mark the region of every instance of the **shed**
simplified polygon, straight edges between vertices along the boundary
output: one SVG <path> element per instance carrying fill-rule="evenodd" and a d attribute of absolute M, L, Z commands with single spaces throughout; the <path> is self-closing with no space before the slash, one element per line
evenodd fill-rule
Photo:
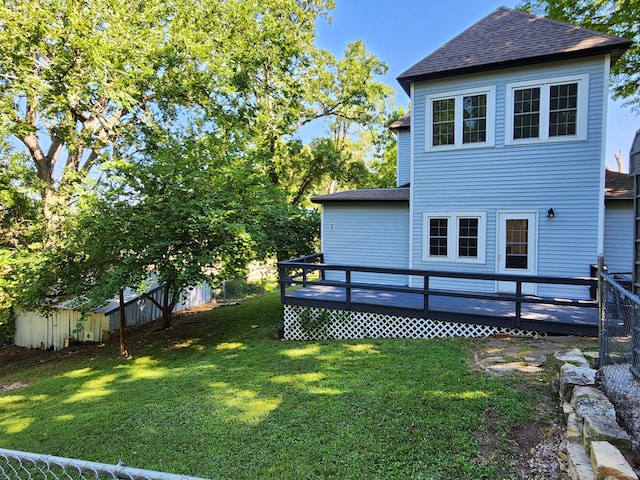
<path fill-rule="evenodd" d="M 67 346 L 70 339 L 99 342 L 103 341 L 104 333 L 119 329 L 119 302 L 117 298 L 113 298 L 100 308 L 94 309 L 82 325 L 78 325 L 83 314 L 78 308 L 78 302 L 73 300 L 61 303 L 48 313 L 28 311 L 20 309 L 16 309 L 16 330 L 14 338 L 15 345 L 30 348 L 37 348 L 58 350 Z M 134 290 L 128 289 L 124 292 L 127 326 L 153 321 L 161 317 L 161 312 L 152 302 Z M 212 298 L 212 291 L 208 285 L 200 285 L 183 291 L 182 300 L 176 305 L 174 312 L 187 309 L 210 302 Z M 161 302 L 162 286 L 156 286 L 151 292 L 155 299 Z M 82 327 L 76 331 L 78 326 Z"/>

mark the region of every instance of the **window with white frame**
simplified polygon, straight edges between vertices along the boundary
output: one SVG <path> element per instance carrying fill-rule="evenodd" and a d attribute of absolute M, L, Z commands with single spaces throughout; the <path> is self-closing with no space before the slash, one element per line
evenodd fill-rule
<path fill-rule="evenodd" d="M 426 100 L 426 150 L 486 146 L 494 146 L 495 100 L 495 86 L 485 88 L 455 92 L 449 92 L 441 94 L 427 95 Z"/>
<path fill-rule="evenodd" d="M 540 81 L 511 83 L 507 85 L 507 103 L 505 124 L 506 134 L 506 143 L 525 143 L 543 141 L 576 140 L 582 140 L 586 139 L 588 76 L 583 74 L 578 76 L 553 78 Z"/>
<path fill-rule="evenodd" d="M 424 247 L 423 260 L 430 261 L 485 263 L 486 229 L 486 212 L 439 212 L 437 213 L 423 213 L 424 235 Z"/>

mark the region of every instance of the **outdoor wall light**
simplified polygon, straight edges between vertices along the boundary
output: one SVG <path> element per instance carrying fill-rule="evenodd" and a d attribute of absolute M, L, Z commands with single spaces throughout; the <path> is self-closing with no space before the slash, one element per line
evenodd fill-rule
<path fill-rule="evenodd" d="M 553 208 L 550 208 L 547 212 L 548 218 L 553 218 L 555 217 L 555 213 Z"/>

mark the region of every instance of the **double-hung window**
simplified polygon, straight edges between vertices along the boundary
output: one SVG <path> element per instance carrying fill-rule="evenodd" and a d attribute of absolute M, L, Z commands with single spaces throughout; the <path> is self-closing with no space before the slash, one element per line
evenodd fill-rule
<path fill-rule="evenodd" d="M 457 148 L 466 147 L 490 146 L 494 145 L 495 100 L 495 86 L 478 89 L 429 95 L 426 98 L 426 150 Z"/>
<path fill-rule="evenodd" d="M 485 263 L 485 257 L 486 214 L 482 212 L 444 212 L 442 213 L 424 213 L 424 249 L 423 260 L 430 261 Z"/>
<path fill-rule="evenodd" d="M 547 79 L 541 81 L 512 83 L 507 85 L 506 132 L 506 143 L 525 143 L 543 141 L 580 140 L 586 139 L 587 100 L 588 80 L 587 74 L 578 76 Z"/>

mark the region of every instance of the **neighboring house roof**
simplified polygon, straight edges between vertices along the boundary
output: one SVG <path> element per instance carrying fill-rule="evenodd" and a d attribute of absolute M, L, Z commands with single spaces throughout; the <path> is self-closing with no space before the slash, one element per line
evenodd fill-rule
<path fill-rule="evenodd" d="M 403 116 L 389 125 L 390 130 L 400 130 L 409 129 L 410 127 L 410 122 L 411 112 L 408 112 Z"/>
<path fill-rule="evenodd" d="M 362 189 L 345 191 L 327 195 L 318 196 L 311 199 L 314 203 L 324 204 L 330 202 L 409 202 L 410 189 L 405 187 L 403 188 Z"/>
<path fill-rule="evenodd" d="M 472 73 L 596 55 L 610 54 L 612 66 L 632 44 L 630 40 L 594 31 L 503 7 L 499 8 L 442 46 L 396 78 L 409 95 L 410 84 L 414 82 Z"/>
<path fill-rule="evenodd" d="M 605 200 L 632 200 L 634 196 L 634 180 L 626 173 L 621 173 L 607 170 L 605 180 Z"/>

